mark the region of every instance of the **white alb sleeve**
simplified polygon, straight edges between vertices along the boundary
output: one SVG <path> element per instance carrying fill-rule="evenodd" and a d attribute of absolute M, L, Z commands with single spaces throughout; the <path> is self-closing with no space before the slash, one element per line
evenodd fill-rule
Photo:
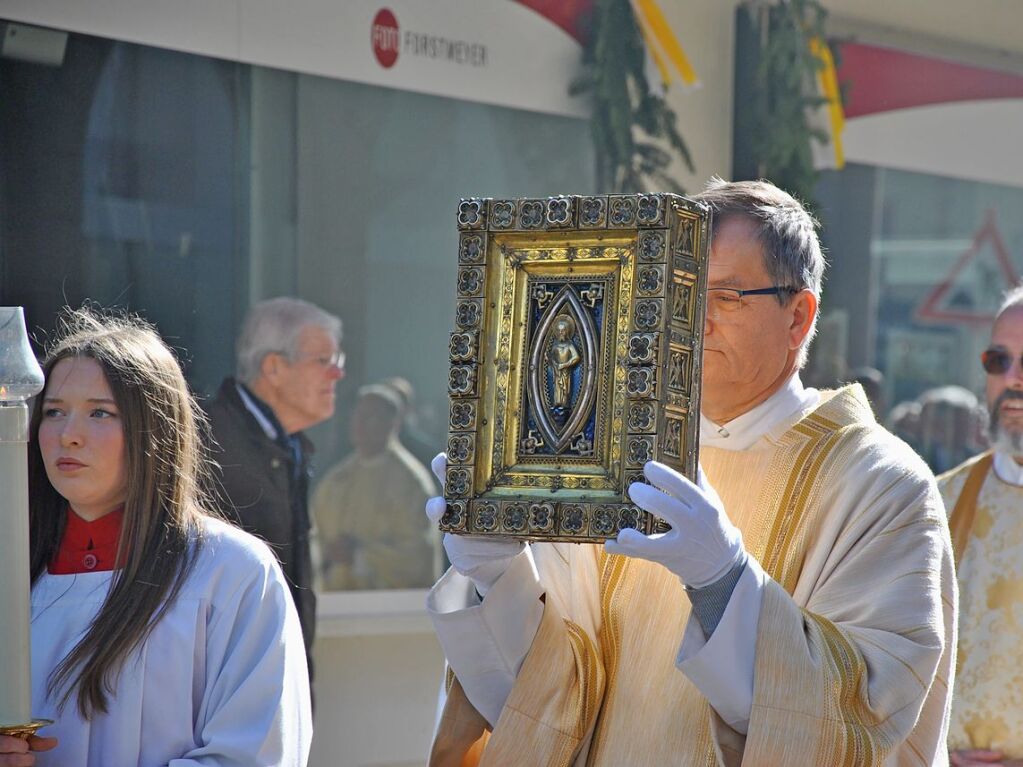
<path fill-rule="evenodd" d="M 541 622 L 544 606 L 540 597 L 544 594 L 530 550 L 527 546 L 511 563 L 481 602 L 470 579 L 450 568 L 428 593 L 426 606 L 445 656 L 469 701 L 491 725 L 495 725 Z"/>
<path fill-rule="evenodd" d="M 768 577 L 757 561 L 751 555 L 743 572 L 736 584 L 725 610 L 709 641 L 705 637 L 695 615 L 690 615 L 676 659 L 676 667 L 693 682 L 728 726 L 742 734 L 747 733 L 752 706 L 756 639 L 763 592 Z"/>

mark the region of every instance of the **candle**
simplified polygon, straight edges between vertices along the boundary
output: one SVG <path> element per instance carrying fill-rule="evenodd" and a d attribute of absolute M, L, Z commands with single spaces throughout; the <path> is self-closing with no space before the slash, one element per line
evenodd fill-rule
<path fill-rule="evenodd" d="M 0 540 L 0 616 L 0 646 L 3 650 L 0 660 L 0 725 L 24 724 L 31 720 L 30 710 L 29 597 L 30 585 L 27 468 L 27 406 L 22 402 L 0 402 L 0 526 L 3 530 Z"/>
<path fill-rule="evenodd" d="M 29 411 L 25 400 L 43 390 L 43 376 L 29 345 L 22 307 L 0 307 L 0 532 L 0 645 L 0 728 L 31 723 L 30 598 L 29 521 L 27 453 Z"/>

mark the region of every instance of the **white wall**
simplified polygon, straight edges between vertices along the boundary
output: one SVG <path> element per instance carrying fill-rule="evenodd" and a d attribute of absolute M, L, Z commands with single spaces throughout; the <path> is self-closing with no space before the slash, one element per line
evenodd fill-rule
<path fill-rule="evenodd" d="M 568 95 L 568 88 L 580 65 L 579 46 L 565 31 L 525 6 L 505 0 L 386 0 L 344 0 L 293 0 L 287 4 L 268 0 L 177 0 L 173 2 L 139 2 L 127 0 L 0 0 L 0 18 L 242 62 L 376 85 L 559 114 L 585 114 L 585 99 Z M 374 53 L 372 30 L 377 13 L 385 7 L 397 22 L 400 53 L 395 61 L 383 66 Z M 414 42 L 426 37 L 458 42 L 475 51 L 477 56 L 449 56 L 443 44 L 430 53 Z"/>
<path fill-rule="evenodd" d="M 321 595 L 318 610 L 318 634 L 314 649 L 315 681 L 315 732 L 309 767 L 420 767 L 425 764 L 435 723 L 438 695 L 444 672 L 444 657 L 423 609 L 425 590 L 334 593 Z"/>
<path fill-rule="evenodd" d="M 315 650 L 316 680 L 316 705 L 315 732 L 309 767 L 409 767 L 425 765 L 433 730 L 437 698 L 443 674 L 443 655 L 432 631 L 427 630 L 407 634 L 324 637 L 318 640 Z"/>

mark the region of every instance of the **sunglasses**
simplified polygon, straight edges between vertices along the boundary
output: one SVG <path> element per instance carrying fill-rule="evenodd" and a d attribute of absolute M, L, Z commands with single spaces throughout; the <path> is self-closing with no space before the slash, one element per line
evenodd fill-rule
<path fill-rule="evenodd" d="M 996 348 L 991 348 L 984 351 L 981 355 L 981 363 L 986 373 L 990 375 L 1001 375 L 1007 373 L 1011 367 L 1014 357 L 1005 350 Z M 1020 358 L 1021 366 L 1023 366 L 1023 357 Z"/>

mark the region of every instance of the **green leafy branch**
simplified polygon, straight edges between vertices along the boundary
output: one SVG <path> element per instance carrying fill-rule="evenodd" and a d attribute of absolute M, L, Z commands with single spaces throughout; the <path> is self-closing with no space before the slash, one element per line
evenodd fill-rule
<path fill-rule="evenodd" d="M 673 158 L 672 149 L 681 158 L 691 173 L 695 168 L 687 145 L 676 125 L 676 115 L 663 98 L 652 90 L 646 76 L 646 52 L 644 40 L 629 0 L 594 0 L 590 33 L 583 57 L 585 72 L 571 87 L 572 94 L 590 93 L 593 101 L 591 127 L 596 153 L 596 172 L 598 189 L 602 191 L 634 192 L 660 190 L 684 193 L 683 188 L 668 171 Z"/>
<path fill-rule="evenodd" d="M 746 9 L 759 32 L 760 50 L 752 108 L 758 130 L 752 138 L 759 174 L 804 200 L 812 199 L 817 176 L 813 160 L 812 142 L 829 143 L 828 133 L 810 124 L 809 113 L 827 103 L 827 99 L 816 94 L 816 77 L 826 64 L 811 50 L 810 41 L 815 38 L 825 39 L 826 10 L 817 0 L 776 0 L 772 3 L 756 2 L 747 4 Z"/>

